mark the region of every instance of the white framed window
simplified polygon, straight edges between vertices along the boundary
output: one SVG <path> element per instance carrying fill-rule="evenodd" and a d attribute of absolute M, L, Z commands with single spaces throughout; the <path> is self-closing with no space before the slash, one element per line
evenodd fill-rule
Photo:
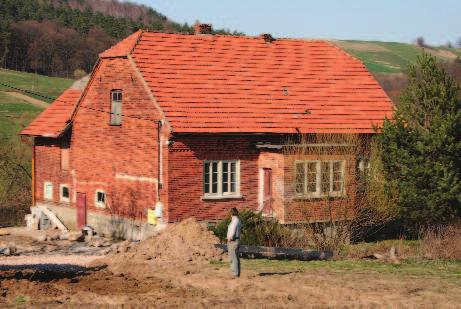
<path fill-rule="evenodd" d="M 45 183 L 44 181 L 44 199 L 47 200 L 53 200 L 53 183 L 51 182 L 46 181 Z"/>
<path fill-rule="evenodd" d="M 61 184 L 60 187 L 60 202 L 64 202 L 66 203 L 70 202 L 70 193 L 69 186 L 65 184 Z"/>
<path fill-rule="evenodd" d="M 122 90 L 111 90 L 110 97 L 111 95 L 111 104 L 110 121 L 110 125 L 121 125 L 122 121 Z"/>
<path fill-rule="evenodd" d="M 221 160 L 217 161 L 205 161 L 203 167 L 203 189 L 204 197 L 226 198 L 227 197 L 240 197 L 240 161 L 236 160 Z"/>
<path fill-rule="evenodd" d="M 295 162 L 295 195 L 301 197 L 315 198 L 326 197 L 337 197 L 345 195 L 345 160 L 331 160 L 325 161 L 315 160 L 299 161 L 299 160 Z"/>
<path fill-rule="evenodd" d="M 105 208 L 106 206 L 106 193 L 102 190 L 96 190 L 95 195 L 95 206 L 99 208 Z"/>

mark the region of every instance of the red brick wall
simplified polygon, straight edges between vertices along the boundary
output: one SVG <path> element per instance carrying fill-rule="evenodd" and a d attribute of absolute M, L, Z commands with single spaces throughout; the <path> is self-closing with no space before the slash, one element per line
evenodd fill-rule
<path fill-rule="evenodd" d="M 242 137 L 203 135 L 201 136 L 189 136 L 175 137 L 173 145 L 169 152 L 168 181 L 169 190 L 168 194 L 169 216 L 169 222 L 177 221 L 189 217 L 205 220 L 224 218 L 229 214 L 229 209 L 233 207 L 258 209 L 258 152 L 253 144 L 251 138 L 243 136 Z M 203 190 L 203 160 L 240 160 L 240 191 L 242 195 L 242 199 L 210 200 L 202 200 Z"/>
<path fill-rule="evenodd" d="M 153 207 L 157 199 L 157 183 L 152 181 L 158 179 L 157 164 L 158 145 L 157 140 L 157 124 L 153 121 L 161 118 L 138 76 L 127 59 L 123 58 L 116 58 L 102 60 L 76 113 L 73 124 L 70 159 L 72 168 L 75 173 L 73 181 L 75 191 L 86 193 L 88 210 L 104 211 L 95 207 L 95 193 L 97 189 L 105 190 L 114 212 L 123 213 L 135 213 L 137 217 L 145 217 L 148 207 Z M 113 88 L 123 90 L 122 111 L 122 123 L 119 127 L 109 125 L 110 113 L 110 92 Z M 162 135 L 166 134 L 166 128 L 163 127 Z"/>
<path fill-rule="evenodd" d="M 35 185 L 35 196 L 36 202 L 49 202 L 60 203 L 60 184 L 67 184 L 70 189 L 71 184 L 69 171 L 63 171 L 61 168 L 61 148 L 63 144 L 65 144 L 67 137 L 62 139 L 40 138 L 36 138 L 34 147 L 35 157 L 35 173 L 34 177 Z M 51 182 L 53 185 L 53 201 L 46 201 L 44 198 L 44 182 Z"/>

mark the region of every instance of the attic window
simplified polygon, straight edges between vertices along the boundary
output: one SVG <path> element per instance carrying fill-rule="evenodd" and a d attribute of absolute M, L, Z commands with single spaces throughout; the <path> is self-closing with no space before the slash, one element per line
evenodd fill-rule
<path fill-rule="evenodd" d="M 111 90 L 111 106 L 110 121 L 110 125 L 121 125 L 122 121 L 122 90 Z"/>

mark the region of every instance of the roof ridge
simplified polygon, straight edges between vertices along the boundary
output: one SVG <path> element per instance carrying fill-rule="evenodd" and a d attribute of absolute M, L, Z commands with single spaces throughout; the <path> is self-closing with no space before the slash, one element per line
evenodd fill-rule
<path fill-rule="evenodd" d="M 262 39 L 261 34 L 257 35 L 243 35 L 221 34 L 194 34 L 183 32 L 168 32 L 145 29 L 142 29 L 143 33 L 163 34 L 168 35 L 177 35 L 200 38 L 201 37 L 222 37 L 233 38 L 256 39 Z M 279 40 L 288 41 L 292 41 L 313 42 L 330 42 L 326 39 L 293 38 L 283 37 L 274 37 L 275 41 L 281 41 Z"/>
<path fill-rule="evenodd" d="M 117 43 L 108 49 L 99 54 L 100 59 L 101 58 L 126 57 L 131 54 L 134 49 L 139 41 L 140 36 L 142 35 L 143 31 L 142 29 L 138 29 L 138 30 L 122 40 Z"/>

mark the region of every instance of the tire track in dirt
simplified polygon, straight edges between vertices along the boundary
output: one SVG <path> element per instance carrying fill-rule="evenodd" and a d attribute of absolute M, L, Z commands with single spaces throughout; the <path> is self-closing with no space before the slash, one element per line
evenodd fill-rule
<path fill-rule="evenodd" d="M 4 93 L 10 96 L 20 99 L 29 103 L 33 105 L 41 108 L 45 108 L 49 106 L 49 104 L 45 102 L 38 99 L 34 98 L 31 97 L 18 92 L 5 91 L 2 93 Z"/>

